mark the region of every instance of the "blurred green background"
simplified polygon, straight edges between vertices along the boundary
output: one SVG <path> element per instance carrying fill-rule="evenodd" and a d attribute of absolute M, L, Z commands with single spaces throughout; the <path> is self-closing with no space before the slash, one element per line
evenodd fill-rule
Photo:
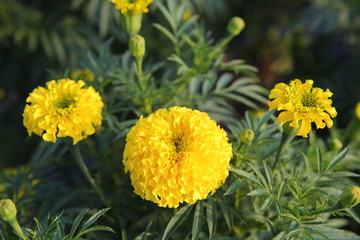
<path fill-rule="evenodd" d="M 360 101 L 360 0 L 297 0 L 293 1 L 281 0 L 256 0 L 252 1 L 240 0 L 183 0 L 188 4 L 191 14 L 198 14 L 201 22 L 211 31 L 215 41 L 224 35 L 227 22 L 234 16 L 241 16 L 246 22 L 246 29 L 230 43 L 227 59 L 242 58 L 259 69 L 259 76 L 263 85 L 270 88 L 277 82 L 287 82 L 295 78 L 304 79 L 313 79 L 316 87 L 328 88 L 334 93 L 333 102 L 339 113 L 336 121 L 337 127 L 344 128 L 352 117 L 356 102 Z M 62 77 L 84 66 L 82 61 L 89 52 L 97 53 L 108 39 L 112 39 L 112 50 L 114 54 L 122 54 L 127 48 L 127 38 L 118 25 L 118 13 L 107 0 L 0 0 L 0 167 L 8 167 L 27 162 L 30 155 L 40 139 L 36 137 L 28 138 L 26 130 L 22 124 L 22 113 L 27 96 L 33 89 L 49 80 Z M 166 38 L 161 36 L 151 23 L 164 22 L 162 16 L 153 4 L 144 18 L 141 34 L 147 39 L 147 50 L 150 59 L 158 59 L 167 57 Z"/>

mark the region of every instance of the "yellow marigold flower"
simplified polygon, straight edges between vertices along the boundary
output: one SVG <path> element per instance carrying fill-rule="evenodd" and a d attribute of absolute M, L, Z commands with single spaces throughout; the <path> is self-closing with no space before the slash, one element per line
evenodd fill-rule
<path fill-rule="evenodd" d="M 73 71 L 70 76 L 73 79 L 78 80 L 76 79 L 81 79 L 87 81 L 93 82 L 95 80 L 95 76 L 90 70 L 86 69 L 79 69 L 74 71 Z"/>
<path fill-rule="evenodd" d="M 130 172 L 131 181 L 134 188 L 134 192 L 143 198 L 152 201 L 162 207 L 178 207 L 179 203 L 186 202 L 192 204 L 201 199 L 205 199 L 209 193 L 213 194 L 217 188 L 221 186 L 227 177 L 229 169 L 229 163 L 232 156 L 232 147 L 228 140 L 226 132 L 217 125 L 206 113 L 183 107 L 172 107 L 168 109 L 160 109 L 145 118 L 141 117 L 137 123 L 130 131 L 127 136 L 123 159 L 126 172 Z"/>
<path fill-rule="evenodd" d="M 357 104 L 356 108 L 355 113 L 358 119 L 360 119 L 360 102 L 358 103 Z"/>
<path fill-rule="evenodd" d="M 333 123 L 330 117 L 334 118 L 337 114 L 336 109 L 330 105 L 332 105 L 332 100 L 328 99 L 333 95 L 328 89 L 324 92 L 321 88 L 312 88 L 313 80 L 306 80 L 304 84 L 298 79 L 291 81 L 289 85 L 282 83 L 276 84 L 270 93 L 269 99 L 275 99 L 272 101 L 268 101 L 268 103 L 270 110 L 277 108 L 280 113 L 277 119 L 282 126 L 286 122 L 290 122 L 289 126 L 299 129 L 296 135 L 306 137 L 311 129 L 311 123 L 315 122 L 317 128 L 332 127 Z"/>
<path fill-rule="evenodd" d="M 28 103 L 25 107 L 23 114 L 23 125 L 27 128 L 29 136 L 34 133 L 40 136 L 46 141 L 56 142 L 57 137 L 66 137 L 68 136 L 73 138 L 73 145 L 79 141 L 94 133 L 96 126 L 100 126 L 102 121 L 102 113 L 103 103 L 100 94 L 92 87 L 84 88 L 85 82 L 81 80 L 77 81 L 69 79 L 62 79 L 60 80 L 53 80 L 46 83 L 46 88 L 40 87 L 36 88 L 29 96 L 26 101 Z"/>
<path fill-rule="evenodd" d="M 124 14 L 128 13 L 132 14 L 141 13 L 146 13 L 150 10 L 147 7 L 154 1 L 152 0 L 109 0 L 116 5 L 114 7 L 121 11 L 120 12 Z"/>

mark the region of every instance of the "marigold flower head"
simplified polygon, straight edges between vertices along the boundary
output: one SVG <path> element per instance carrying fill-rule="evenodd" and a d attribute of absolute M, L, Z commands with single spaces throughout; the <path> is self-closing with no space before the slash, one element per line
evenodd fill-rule
<path fill-rule="evenodd" d="M 228 175 L 230 160 L 232 156 L 232 147 L 228 140 L 226 132 L 217 125 L 206 113 L 183 107 L 172 107 L 168 109 L 160 109 L 145 118 L 141 117 L 137 123 L 130 131 L 127 136 L 123 159 L 126 172 L 130 172 L 131 181 L 134 188 L 134 192 L 143 198 L 152 201 L 162 207 L 178 207 L 179 203 L 186 202 L 191 204 L 201 199 L 205 199 L 209 193 L 213 193 L 224 182 Z"/>
<path fill-rule="evenodd" d="M 356 106 L 355 113 L 358 119 L 360 119 L 360 102 L 358 102 Z"/>
<path fill-rule="evenodd" d="M 336 117 L 337 113 L 335 108 L 331 106 L 333 101 L 328 98 L 333 95 L 327 88 L 326 92 L 319 88 L 312 88 L 313 80 L 307 80 L 303 84 L 298 78 L 289 83 L 289 85 L 282 83 L 276 84 L 270 93 L 269 99 L 275 99 L 272 101 L 268 101 L 268 103 L 270 110 L 277 108 L 280 113 L 277 119 L 281 125 L 289 121 L 289 127 L 297 128 L 299 129 L 296 135 L 306 137 L 311 129 L 311 123 L 315 122 L 317 128 L 323 128 L 326 126 L 331 128 L 333 124 L 332 118 Z"/>
<path fill-rule="evenodd" d="M 131 14 L 142 13 L 146 13 L 150 10 L 147 7 L 154 1 L 152 0 L 110 0 L 111 2 L 115 4 L 115 8 L 119 10 L 123 14 L 127 14 L 127 13 Z"/>
<path fill-rule="evenodd" d="M 23 114 L 23 124 L 27 129 L 29 136 L 33 133 L 42 137 L 46 141 L 56 142 L 57 137 L 73 137 L 73 145 L 95 132 L 95 127 L 101 125 L 102 119 L 101 113 L 104 104 L 99 93 L 92 87 L 84 88 L 85 82 L 81 80 L 77 81 L 69 79 L 62 79 L 58 80 L 53 80 L 46 83 L 46 88 L 40 87 L 36 88 L 29 96 L 26 101 L 28 103 L 25 107 Z"/>

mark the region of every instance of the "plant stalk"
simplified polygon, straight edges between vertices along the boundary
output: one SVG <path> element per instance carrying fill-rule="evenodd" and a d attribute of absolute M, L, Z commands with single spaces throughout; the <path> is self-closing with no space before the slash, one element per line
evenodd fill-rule
<path fill-rule="evenodd" d="M 70 148 L 72 154 L 75 159 L 76 162 L 88 181 L 98 195 L 105 206 L 108 206 L 108 203 L 101 189 L 102 188 L 99 188 L 94 179 L 91 175 L 81 155 L 80 150 L 78 145 L 75 145 Z"/>

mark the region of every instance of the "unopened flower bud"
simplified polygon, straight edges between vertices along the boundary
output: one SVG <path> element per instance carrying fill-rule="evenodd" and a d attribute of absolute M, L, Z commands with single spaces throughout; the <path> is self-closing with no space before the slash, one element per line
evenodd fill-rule
<path fill-rule="evenodd" d="M 355 206 L 360 203 L 360 188 L 356 186 L 349 186 L 340 196 L 340 202 L 342 206 L 347 208 L 351 208 Z"/>
<path fill-rule="evenodd" d="M 227 31 L 229 35 L 235 36 L 239 34 L 244 28 L 245 27 L 245 23 L 243 19 L 239 17 L 233 17 L 229 22 L 227 26 Z"/>
<path fill-rule="evenodd" d="M 4 220 L 5 221 L 9 221 L 16 218 L 17 211 L 15 205 L 11 199 L 1 199 L 0 202 L 0 218 Z"/>
<path fill-rule="evenodd" d="M 129 42 L 129 48 L 132 55 L 137 58 L 140 57 L 142 57 L 145 53 L 145 40 L 142 36 L 138 35 L 132 37 Z"/>
<path fill-rule="evenodd" d="M 240 132 L 240 141 L 245 144 L 249 144 L 254 138 L 254 132 L 250 129 L 245 129 Z"/>

